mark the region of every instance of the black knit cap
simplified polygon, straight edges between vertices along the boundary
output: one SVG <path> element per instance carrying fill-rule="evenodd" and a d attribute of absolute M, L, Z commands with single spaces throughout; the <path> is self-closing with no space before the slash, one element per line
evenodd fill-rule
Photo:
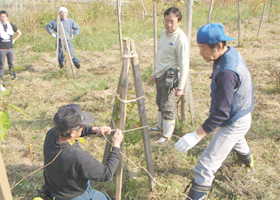
<path fill-rule="evenodd" d="M 59 108 L 58 112 L 55 115 L 53 119 L 54 122 L 56 126 L 60 127 L 61 129 L 66 130 L 79 126 L 84 126 L 94 122 L 94 117 L 91 113 L 83 111 L 81 109 L 80 105 L 76 104 L 67 104 L 69 105 L 65 105 Z"/>

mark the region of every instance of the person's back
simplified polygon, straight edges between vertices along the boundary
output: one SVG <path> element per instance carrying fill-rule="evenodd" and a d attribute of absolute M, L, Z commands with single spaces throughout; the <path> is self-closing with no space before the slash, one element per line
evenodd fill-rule
<path fill-rule="evenodd" d="M 103 193 L 92 189 L 90 185 L 90 180 L 99 181 L 108 181 L 112 179 L 119 162 L 120 143 L 121 143 L 123 137 L 121 131 L 118 130 L 113 137 L 113 148 L 107 160 L 106 164 L 102 164 L 87 152 L 82 149 L 76 139 L 79 137 L 83 137 L 88 135 L 105 133 L 110 135 L 111 129 L 108 127 L 93 127 L 89 126 L 83 127 L 87 124 L 93 122 L 93 116 L 87 112 L 82 112 L 79 106 L 75 104 L 69 104 L 69 105 L 61 107 L 54 117 L 55 127 L 49 130 L 46 136 L 44 146 L 44 164 L 52 163 L 44 169 L 45 186 L 51 198 L 55 197 L 58 200 L 71 199 L 80 200 L 88 200 L 92 198 L 109 199 L 109 197 Z"/>

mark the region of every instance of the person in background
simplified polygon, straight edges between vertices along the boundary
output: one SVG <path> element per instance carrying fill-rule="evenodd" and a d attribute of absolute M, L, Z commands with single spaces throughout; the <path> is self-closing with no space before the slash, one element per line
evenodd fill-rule
<path fill-rule="evenodd" d="M 72 60 L 76 68 L 80 69 L 81 67 L 80 62 L 76 56 L 73 49 L 71 42 L 71 40 L 73 37 L 73 35 L 78 35 L 80 31 L 80 27 L 78 25 L 73 19 L 69 18 L 68 17 L 68 9 L 65 7 L 60 7 L 59 9 L 60 21 L 62 22 L 64 29 L 69 48 L 71 56 L 73 57 Z M 55 38 L 57 37 L 57 19 L 54 19 L 54 20 L 47 24 L 46 27 L 47 32 Z M 61 41 L 61 39 L 59 39 L 59 52 L 58 59 L 60 68 L 62 68 L 64 65 L 64 59 Z M 51 31 L 54 30 L 54 33 Z"/>
<path fill-rule="evenodd" d="M 14 66 L 14 51 L 13 46 L 16 41 L 22 34 L 20 30 L 13 24 L 8 21 L 8 14 L 6 11 L 2 10 L 1 12 L 0 10 L 0 83 L 1 91 L 5 91 L 4 84 L 2 80 L 4 73 L 4 71 L 5 61 L 7 57 L 9 68 L 9 73 L 13 76 L 11 80 L 15 80 L 17 79 L 15 70 L 13 72 Z M 15 32 L 16 33 L 17 33 L 16 37 L 13 38 Z"/>

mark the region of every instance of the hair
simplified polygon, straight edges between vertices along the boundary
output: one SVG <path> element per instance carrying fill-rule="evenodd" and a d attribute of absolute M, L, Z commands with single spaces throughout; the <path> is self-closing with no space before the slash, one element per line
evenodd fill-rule
<path fill-rule="evenodd" d="M 171 13 L 177 14 L 176 15 L 176 16 L 178 19 L 178 21 L 181 21 L 182 17 L 182 15 L 180 9 L 176 7 L 171 7 L 164 12 L 164 17 L 170 14 Z"/>
<path fill-rule="evenodd" d="M 70 136 L 70 133 L 73 131 L 78 131 L 80 127 L 80 126 L 75 127 L 66 129 L 63 129 L 63 127 L 56 125 L 55 124 L 55 129 L 57 133 L 61 136 L 66 137 Z"/>
<path fill-rule="evenodd" d="M 8 13 L 6 11 L 2 10 L 1 12 L 0 10 L 0 15 L 3 14 L 5 14 L 8 18 Z"/>
<path fill-rule="evenodd" d="M 212 49 L 214 49 L 218 47 L 220 43 L 221 42 L 217 42 L 217 43 L 208 44 L 208 46 Z M 226 45 L 226 41 L 221 41 L 222 43 L 222 44 L 223 49 Z"/>

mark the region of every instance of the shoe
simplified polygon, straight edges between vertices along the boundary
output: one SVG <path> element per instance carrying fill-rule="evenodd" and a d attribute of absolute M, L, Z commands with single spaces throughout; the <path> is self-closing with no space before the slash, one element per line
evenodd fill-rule
<path fill-rule="evenodd" d="M 254 166 L 254 162 L 253 155 L 251 154 L 249 159 L 249 163 L 247 164 L 245 164 L 247 169 L 247 172 L 250 173 L 254 173 L 255 171 Z"/>
<path fill-rule="evenodd" d="M 162 137 L 155 142 L 160 143 L 164 143 L 171 140 L 171 137 L 167 138 L 166 137 Z"/>
<path fill-rule="evenodd" d="M 254 165 L 254 159 L 252 153 L 250 152 L 246 155 L 240 155 L 236 152 L 237 155 L 240 161 L 244 164 L 245 164 L 248 173 L 253 173 L 255 172 Z"/>
<path fill-rule="evenodd" d="M 81 67 L 80 63 L 74 63 L 75 67 L 78 69 L 82 68 Z"/>
<path fill-rule="evenodd" d="M 191 188 L 188 194 L 188 198 L 187 196 L 186 200 L 206 200 L 210 189 L 210 187 L 202 186 L 198 185 L 195 183 L 193 183 Z"/>
<path fill-rule="evenodd" d="M 2 86 L 0 86 L 0 91 L 4 92 L 5 90 L 6 92 L 6 88 Z"/>
<path fill-rule="evenodd" d="M 13 80 L 18 80 L 18 78 L 14 75 L 12 79 Z"/>
<path fill-rule="evenodd" d="M 156 131 L 161 132 L 163 130 L 157 126 L 158 127 L 153 127 L 149 130 L 153 131 Z"/>
<path fill-rule="evenodd" d="M 65 66 L 63 65 L 59 65 L 60 68 L 63 68 Z"/>

